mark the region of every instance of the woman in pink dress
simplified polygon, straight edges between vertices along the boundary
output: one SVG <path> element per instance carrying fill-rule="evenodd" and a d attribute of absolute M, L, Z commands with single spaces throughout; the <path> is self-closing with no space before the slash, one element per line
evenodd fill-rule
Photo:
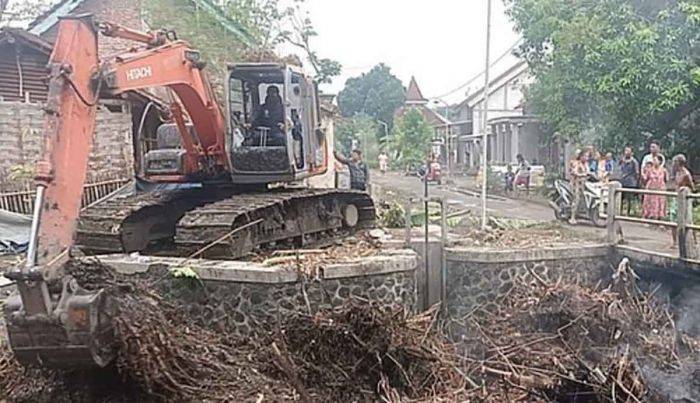
<path fill-rule="evenodd" d="M 654 157 L 651 166 L 643 171 L 643 177 L 645 184 L 645 188 L 649 190 L 655 190 L 666 191 L 667 170 L 661 165 L 661 161 L 659 157 Z M 666 206 L 666 196 L 658 195 L 645 195 L 643 202 L 643 218 L 661 220 L 666 218 L 667 213 Z"/>

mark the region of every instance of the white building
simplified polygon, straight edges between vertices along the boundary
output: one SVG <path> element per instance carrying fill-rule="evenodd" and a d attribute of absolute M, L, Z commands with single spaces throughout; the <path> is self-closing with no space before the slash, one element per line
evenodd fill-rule
<path fill-rule="evenodd" d="M 519 60 L 500 75 L 490 80 L 488 106 L 488 162 L 492 164 L 515 164 L 517 154 L 521 154 L 531 162 L 535 161 L 539 163 L 551 160 L 551 150 L 547 147 L 542 147 L 542 126 L 538 118 L 528 114 L 525 105 L 525 89 L 532 81 L 526 61 Z M 457 163 L 462 164 L 468 169 L 480 166 L 481 158 L 484 113 L 486 109 L 484 102 L 484 92 L 482 88 L 468 96 L 464 101 L 459 104 L 460 118 L 471 120 L 472 124 L 468 133 L 461 131 L 458 136 L 458 148 Z"/>

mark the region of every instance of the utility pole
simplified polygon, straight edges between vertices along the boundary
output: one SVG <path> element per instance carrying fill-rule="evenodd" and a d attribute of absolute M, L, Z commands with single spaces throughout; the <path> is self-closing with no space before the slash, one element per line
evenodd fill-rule
<path fill-rule="evenodd" d="M 482 168 L 481 210 L 481 228 L 485 229 L 487 225 L 487 175 L 488 141 L 488 122 L 489 78 L 490 56 L 491 16 L 491 12 L 492 0 L 487 0 L 486 43 L 485 69 L 484 76 L 484 103 L 482 119 Z"/>
<path fill-rule="evenodd" d="M 447 121 L 445 125 L 446 132 L 445 137 L 446 167 L 446 178 L 449 180 L 451 172 L 451 151 L 450 138 L 451 133 L 450 112 L 450 106 L 447 102 L 440 98 L 435 98 L 435 103 L 442 103 L 445 108 L 445 120 Z"/>

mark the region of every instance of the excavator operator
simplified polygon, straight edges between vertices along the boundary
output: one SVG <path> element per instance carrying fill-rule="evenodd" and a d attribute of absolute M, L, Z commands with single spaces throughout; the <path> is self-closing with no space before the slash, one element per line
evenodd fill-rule
<path fill-rule="evenodd" d="M 255 114 L 252 124 L 253 133 L 246 145 L 277 146 L 284 146 L 285 141 L 284 124 L 284 109 L 282 99 L 279 94 L 279 90 L 275 85 L 271 85 L 267 88 L 265 101 L 258 109 Z"/>

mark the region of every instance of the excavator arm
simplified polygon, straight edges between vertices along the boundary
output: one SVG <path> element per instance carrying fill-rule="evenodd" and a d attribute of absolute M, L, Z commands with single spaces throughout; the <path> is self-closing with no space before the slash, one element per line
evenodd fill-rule
<path fill-rule="evenodd" d="M 109 342 L 99 343 L 111 329 L 102 316 L 108 313 L 104 292 L 91 293 L 79 287 L 73 278 L 59 275 L 58 268 L 68 256 L 80 209 L 82 189 L 87 171 L 89 153 L 92 145 L 99 81 L 99 67 L 96 37 L 91 17 L 62 18 L 54 49 L 49 60 L 49 90 L 45 110 L 44 138 L 43 149 L 35 168 L 36 194 L 26 265 L 5 275 L 16 282 L 18 293 L 9 297 L 4 306 L 4 312 L 9 341 L 17 359 L 24 364 L 39 362 L 56 366 L 93 364 L 104 365 L 111 360 L 113 351 Z M 49 292 L 49 283 L 62 276 L 61 294 Z"/>
<path fill-rule="evenodd" d="M 175 180 L 183 181 L 188 177 L 208 177 L 230 173 L 230 162 L 225 150 L 226 122 L 214 95 L 211 85 L 204 71 L 199 52 L 193 49 L 185 41 L 173 41 L 154 48 L 149 48 L 134 52 L 124 53 L 104 62 L 101 70 L 107 91 L 115 96 L 128 91 L 156 87 L 166 87 L 176 94 L 180 102 L 171 102 L 170 113 L 179 130 L 181 143 L 186 152 L 184 156 L 184 176 Z M 187 129 L 181 103 L 185 108 L 194 130 L 194 135 Z M 122 32 L 122 30 L 110 31 L 105 32 Z"/>
<path fill-rule="evenodd" d="M 17 283 L 18 292 L 6 301 L 4 309 L 9 341 L 17 359 L 24 364 L 37 363 L 59 367 L 67 366 L 106 365 L 114 356 L 111 319 L 116 309 L 103 291 L 90 292 L 81 288 L 75 280 L 61 272 L 62 264 L 68 257 L 81 208 L 81 199 L 93 137 L 97 101 L 101 91 L 117 95 L 127 91 L 157 86 L 169 87 L 178 97 L 180 102 L 174 101 L 170 109 L 181 136 L 181 142 L 186 152 L 184 156 L 186 175 L 214 175 L 230 172 L 230 163 L 225 152 L 225 122 L 199 60 L 199 54 L 184 42 L 170 39 L 165 33 L 143 33 L 107 23 L 96 25 L 90 15 L 65 17 L 59 23 L 58 35 L 49 62 L 49 91 L 45 111 L 44 144 L 35 172 L 37 189 L 26 265 L 5 275 Z M 145 49 L 126 52 L 102 61 L 98 57 L 98 29 L 104 34 L 145 43 Z M 186 117 L 192 123 L 194 134 L 186 126 Z M 185 105 L 187 117 L 179 104 Z"/>

